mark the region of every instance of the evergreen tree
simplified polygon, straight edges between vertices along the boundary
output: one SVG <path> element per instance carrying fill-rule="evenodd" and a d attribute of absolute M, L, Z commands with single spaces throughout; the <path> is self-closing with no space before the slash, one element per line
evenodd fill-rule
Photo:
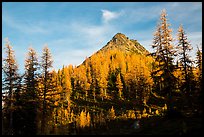
<path fill-rule="evenodd" d="M 172 43 L 173 39 L 171 34 L 172 30 L 170 29 L 169 28 L 170 24 L 166 21 L 168 21 L 167 18 L 166 10 L 162 10 L 161 16 L 160 19 L 161 23 L 159 25 L 156 33 L 155 36 L 152 48 L 156 48 L 156 51 L 152 54 L 156 56 L 156 61 L 158 61 L 158 65 L 159 69 L 154 71 L 153 70 L 153 75 L 158 75 L 160 90 L 163 95 L 167 97 L 167 101 L 169 106 L 169 110 L 173 109 L 172 102 L 172 93 L 174 90 L 175 80 L 176 80 L 173 74 L 174 68 L 173 61 L 175 54 L 175 52 L 174 47 Z"/>
<path fill-rule="evenodd" d="M 26 126 L 25 124 L 26 130 L 26 134 L 30 134 L 33 135 L 37 133 L 37 118 L 38 100 L 38 88 L 37 90 L 38 84 L 38 75 L 37 70 L 39 69 L 37 55 L 34 49 L 32 48 L 30 48 L 25 61 L 25 75 L 24 79 L 25 85 L 25 92 L 26 92 L 24 96 L 25 96 L 25 105 L 23 106 L 24 110 L 27 114 L 25 118 L 24 118 L 26 121 Z"/>
<path fill-rule="evenodd" d="M 49 81 L 51 80 L 51 76 L 49 72 L 49 70 L 52 66 L 53 60 L 52 62 L 51 54 L 47 46 L 45 46 L 43 50 L 43 53 L 41 62 L 42 74 L 43 90 L 43 99 L 42 114 L 41 129 L 41 134 L 45 134 L 46 118 L 45 120 L 46 116 L 47 107 L 46 100 L 46 96 L 47 94 L 50 90 L 49 84 L 50 85 Z"/>
<path fill-rule="evenodd" d="M 84 128 L 86 125 L 87 120 L 86 119 L 86 112 L 85 112 L 82 110 L 79 116 L 79 123 L 80 127 Z"/>
<path fill-rule="evenodd" d="M 20 76 L 19 77 L 18 70 L 18 66 L 15 57 L 14 52 L 10 44 L 9 40 L 6 41 L 6 46 L 5 51 L 6 49 L 6 55 L 7 55 L 3 60 L 3 65 L 2 67 L 4 76 L 2 81 L 3 87 L 3 92 L 5 97 L 4 102 L 4 108 L 5 112 L 3 112 L 5 117 L 8 122 L 8 127 L 7 125 L 8 131 L 4 134 L 14 134 L 13 118 L 13 114 L 16 108 L 15 108 L 14 104 L 16 100 L 14 96 L 14 95 L 17 91 L 19 84 L 18 84 Z"/>
<path fill-rule="evenodd" d="M 196 59 L 196 61 L 198 72 L 197 76 L 198 74 L 198 86 L 201 91 L 202 87 L 202 50 L 198 48 L 200 47 L 197 46 Z"/>
<path fill-rule="evenodd" d="M 67 119 L 67 113 L 68 113 L 70 109 L 70 105 L 71 99 L 70 101 L 71 89 L 71 83 L 67 68 L 63 66 L 63 67 L 60 74 L 61 74 L 60 77 L 60 87 L 61 87 L 59 92 L 60 96 L 59 103 L 60 104 L 58 109 L 60 109 L 60 115 L 61 113 L 60 119 L 61 117 L 60 121 L 62 127 L 63 126 L 65 122 L 70 122 Z"/>
<path fill-rule="evenodd" d="M 196 86 L 197 84 L 196 88 L 198 89 L 198 94 L 197 92 L 198 96 L 197 94 L 198 98 L 199 104 L 202 104 L 200 106 L 204 105 L 203 104 L 202 100 L 203 102 L 203 97 L 202 86 L 203 88 L 202 83 L 202 50 L 197 47 L 196 57 L 196 61 L 197 67 L 196 66 L 197 72 L 197 82 Z"/>
<path fill-rule="evenodd" d="M 188 52 L 192 50 L 192 48 L 190 44 L 187 40 L 187 37 L 184 30 L 182 25 L 181 24 L 178 30 L 178 53 L 180 56 L 179 60 L 182 66 L 181 65 L 182 69 L 181 67 L 183 73 L 182 73 L 184 77 L 184 83 L 182 87 L 183 87 L 182 89 L 185 93 L 189 95 L 190 93 L 190 86 L 192 85 L 191 80 L 192 82 L 192 78 L 190 74 L 193 74 L 191 73 L 190 73 L 192 66 L 191 67 L 192 63 L 192 62 L 189 55 L 188 56 Z"/>
<path fill-rule="evenodd" d="M 61 98 L 62 100 L 60 101 L 64 102 L 64 101 L 68 103 L 70 101 L 71 87 L 71 83 L 70 76 L 69 78 L 67 67 L 66 69 L 63 65 L 61 76 L 61 85 L 62 89 L 61 94 Z"/>
<path fill-rule="evenodd" d="M 110 122 L 110 120 L 114 120 L 116 118 L 115 114 L 115 110 L 113 106 L 112 105 L 111 109 L 108 110 L 108 113 L 107 118 Z"/>
<path fill-rule="evenodd" d="M 118 95 L 119 99 L 122 99 L 122 95 L 123 83 L 122 84 L 120 73 L 117 75 L 116 82 L 116 86 L 118 90 Z"/>
<path fill-rule="evenodd" d="M 23 111 L 24 101 L 25 103 L 24 98 L 24 91 L 22 81 L 24 75 L 20 75 L 17 83 L 17 88 L 14 94 L 15 102 L 14 101 L 15 111 L 13 113 L 13 125 L 15 129 L 15 135 L 20 135 L 25 134 L 25 129 L 24 131 L 25 124 L 27 121 L 25 119 L 25 114 L 26 114 L 24 110 Z"/>
<path fill-rule="evenodd" d="M 108 72 L 105 67 L 106 63 L 105 65 L 101 66 L 101 70 L 99 83 L 100 89 L 100 95 L 102 99 L 102 102 L 104 98 L 107 98 L 107 86 L 108 80 L 107 82 L 107 77 L 108 73 L 107 75 Z"/>
<path fill-rule="evenodd" d="M 164 59 L 163 60 L 162 45 L 162 38 L 161 29 L 161 25 L 160 23 L 157 25 L 157 29 L 154 35 L 153 44 L 152 43 L 152 48 L 155 49 L 155 52 L 152 53 L 153 58 L 154 56 L 155 62 L 152 63 L 152 69 L 153 67 L 151 74 L 152 77 L 154 81 L 154 91 L 161 91 L 162 81 L 161 74 L 163 70 L 162 71 L 162 67 L 161 69 L 160 66 L 162 63 Z"/>
<path fill-rule="evenodd" d="M 115 98 L 119 95 L 115 93 L 117 93 L 116 90 L 117 92 L 116 81 L 116 76 L 115 72 L 111 72 L 110 70 L 108 78 L 108 83 L 107 88 L 109 92 L 109 95 L 113 98 Z"/>

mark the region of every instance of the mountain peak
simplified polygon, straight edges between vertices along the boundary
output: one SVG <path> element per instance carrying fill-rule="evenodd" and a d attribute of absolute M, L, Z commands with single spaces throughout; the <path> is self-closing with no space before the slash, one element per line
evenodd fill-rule
<path fill-rule="evenodd" d="M 127 37 L 125 35 L 121 33 L 117 33 L 116 36 L 115 34 L 113 38 L 119 38 L 124 37 L 122 38 L 126 37 L 125 38 Z"/>
<path fill-rule="evenodd" d="M 108 52 L 106 51 L 115 50 L 119 50 L 123 52 L 125 54 L 134 53 L 141 54 L 145 55 L 145 54 L 149 53 L 137 40 L 129 39 L 128 37 L 121 33 L 116 33 L 118 34 L 114 35 L 112 39 L 104 46 L 99 50 L 96 52 L 91 56 L 88 58 L 92 58 L 90 57 L 94 56 L 100 52 L 102 52 L 102 54 L 106 54 Z M 82 63 L 84 64 L 84 63 L 86 60 Z"/>
<path fill-rule="evenodd" d="M 118 33 L 112 38 L 112 42 L 116 44 L 121 45 L 125 43 L 125 41 L 126 43 L 128 39 L 124 34 L 120 33 Z"/>
<path fill-rule="evenodd" d="M 104 51 L 102 52 L 114 49 L 116 49 L 124 51 L 125 53 L 131 51 L 136 52 L 140 54 L 145 54 L 149 52 L 136 40 L 129 39 L 127 36 L 121 33 L 116 33 L 118 34 L 115 34 L 111 40 L 101 49 L 98 51 Z"/>

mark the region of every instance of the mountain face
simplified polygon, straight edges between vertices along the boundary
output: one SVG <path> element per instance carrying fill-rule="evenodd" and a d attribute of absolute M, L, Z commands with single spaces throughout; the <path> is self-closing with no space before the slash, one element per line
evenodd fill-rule
<path fill-rule="evenodd" d="M 136 41 L 138 40 L 134 40 L 130 39 L 123 34 L 121 33 L 117 33 L 101 50 L 103 51 L 103 50 L 105 51 L 110 50 L 116 48 L 121 50 L 125 52 L 131 51 L 134 52 L 141 54 L 148 54 L 149 52 L 138 42 Z"/>
<path fill-rule="evenodd" d="M 130 100 L 135 99 L 140 102 L 145 102 L 148 100 L 148 96 L 151 88 L 153 84 L 151 77 L 152 63 L 153 60 L 151 56 L 147 56 L 148 52 L 140 43 L 135 40 L 131 40 L 123 34 L 117 33 L 107 44 L 91 56 L 85 60 L 82 64 L 75 68 L 72 76 L 73 78 L 73 92 L 79 93 L 78 91 L 86 91 L 86 93 L 80 93 L 85 98 L 90 95 L 92 99 L 97 100 L 97 98 L 102 100 L 105 99 L 109 100 L 126 99 Z"/>
<path fill-rule="evenodd" d="M 116 50 L 120 52 L 123 52 L 125 54 L 129 54 L 134 53 L 142 55 L 146 55 L 149 54 L 149 50 L 148 52 L 137 40 L 129 39 L 128 37 L 121 33 L 117 33 L 108 43 L 94 54 L 88 58 L 92 58 L 90 57 L 95 56 L 99 53 L 106 54 L 106 53 L 114 50 L 114 51 Z M 83 64 L 87 61 L 85 60 L 82 64 Z"/>

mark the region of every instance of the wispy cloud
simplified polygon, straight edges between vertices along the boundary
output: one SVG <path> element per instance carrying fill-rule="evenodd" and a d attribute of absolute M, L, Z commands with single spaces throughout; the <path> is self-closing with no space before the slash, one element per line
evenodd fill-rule
<path fill-rule="evenodd" d="M 50 32 L 48 31 L 50 30 L 46 29 L 45 28 L 42 24 L 33 22 L 26 20 L 14 19 L 11 15 L 7 14 L 6 15 L 4 14 L 3 13 L 2 18 L 3 23 L 4 23 L 10 27 L 17 30 L 18 31 L 22 32 L 23 33 L 30 34 L 28 35 L 35 33 L 47 34 Z"/>
<path fill-rule="evenodd" d="M 104 23 L 107 23 L 112 20 L 118 18 L 121 14 L 121 12 L 115 12 L 107 10 L 101 10 L 102 12 L 102 18 Z"/>
<path fill-rule="evenodd" d="M 190 32 L 192 33 L 188 35 L 188 40 L 189 38 L 190 43 L 193 48 L 191 55 L 193 59 L 194 58 L 195 59 L 196 52 L 197 50 L 197 46 L 200 46 L 202 43 L 202 32 Z"/>
<path fill-rule="evenodd" d="M 101 48 L 110 40 L 113 35 L 117 33 L 117 28 L 108 24 L 104 24 L 98 25 L 88 24 L 82 21 L 81 22 L 75 21 L 74 22 L 70 22 L 67 27 L 67 32 L 68 30 L 70 34 L 65 35 L 63 38 L 53 40 L 48 42 L 50 48 L 51 47 L 52 48 L 54 55 L 54 61 L 55 59 L 54 66 L 57 68 L 61 67 L 63 64 L 67 65 L 69 64 L 78 65 L 83 62 L 84 59 L 85 61 L 85 58 L 90 56 L 95 52 Z"/>
<path fill-rule="evenodd" d="M 70 64 L 75 65 L 76 65 L 76 66 L 81 64 L 86 58 L 87 57 L 91 56 L 93 53 L 92 49 L 83 49 L 85 50 L 80 49 L 77 49 L 73 50 L 61 51 L 61 53 L 60 54 L 56 54 L 54 57 L 54 62 L 53 67 L 56 69 L 61 69 L 64 64 L 65 66 Z"/>

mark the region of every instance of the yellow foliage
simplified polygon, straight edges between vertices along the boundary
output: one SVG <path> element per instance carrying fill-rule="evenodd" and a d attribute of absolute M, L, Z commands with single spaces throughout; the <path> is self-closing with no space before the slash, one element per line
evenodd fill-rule
<path fill-rule="evenodd" d="M 142 118 L 141 114 L 137 114 L 137 119 L 141 119 Z"/>
<path fill-rule="evenodd" d="M 80 114 L 79 119 L 80 125 L 79 123 L 80 127 L 85 127 L 86 125 L 86 115 L 84 111 L 82 110 Z"/>
<path fill-rule="evenodd" d="M 87 124 L 85 125 L 90 126 L 91 122 L 91 118 L 89 112 L 88 112 L 86 116 Z"/>
<path fill-rule="evenodd" d="M 149 114 L 151 114 L 151 108 L 149 108 Z"/>
<path fill-rule="evenodd" d="M 146 108 L 144 108 L 143 113 L 144 115 L 146 112 Z"/>
<path fill-rule="evenodd" d="M 135 113 L 134 110 L 129 110 L 127 116 L 129 118 L 136 119 Z"/>
<path fill-rule="evenodd" d="M 114 120 L 116 116 L 115 115 L 115 111 L 113 107 L 113 105 L 111 109 L 109 109 L 108 114 L 108 119 L 110 120 Z"/>
<path fill-rule="evenodd" d="M 159 115 L 159 111 L 157 109 L 155 112 L 156 115 Z"/>
<path fill-rule="evenodd" d="M 58 102 L 57 101 L 53 104 L 56 106 L 58 106 Z"/>
<path fill-rule="evenodd" d="M 142 115 L 143 119 L 144 118 L 148 117 L 148 115 L 149 114 L 145 113 L 143 114 Z"/>

